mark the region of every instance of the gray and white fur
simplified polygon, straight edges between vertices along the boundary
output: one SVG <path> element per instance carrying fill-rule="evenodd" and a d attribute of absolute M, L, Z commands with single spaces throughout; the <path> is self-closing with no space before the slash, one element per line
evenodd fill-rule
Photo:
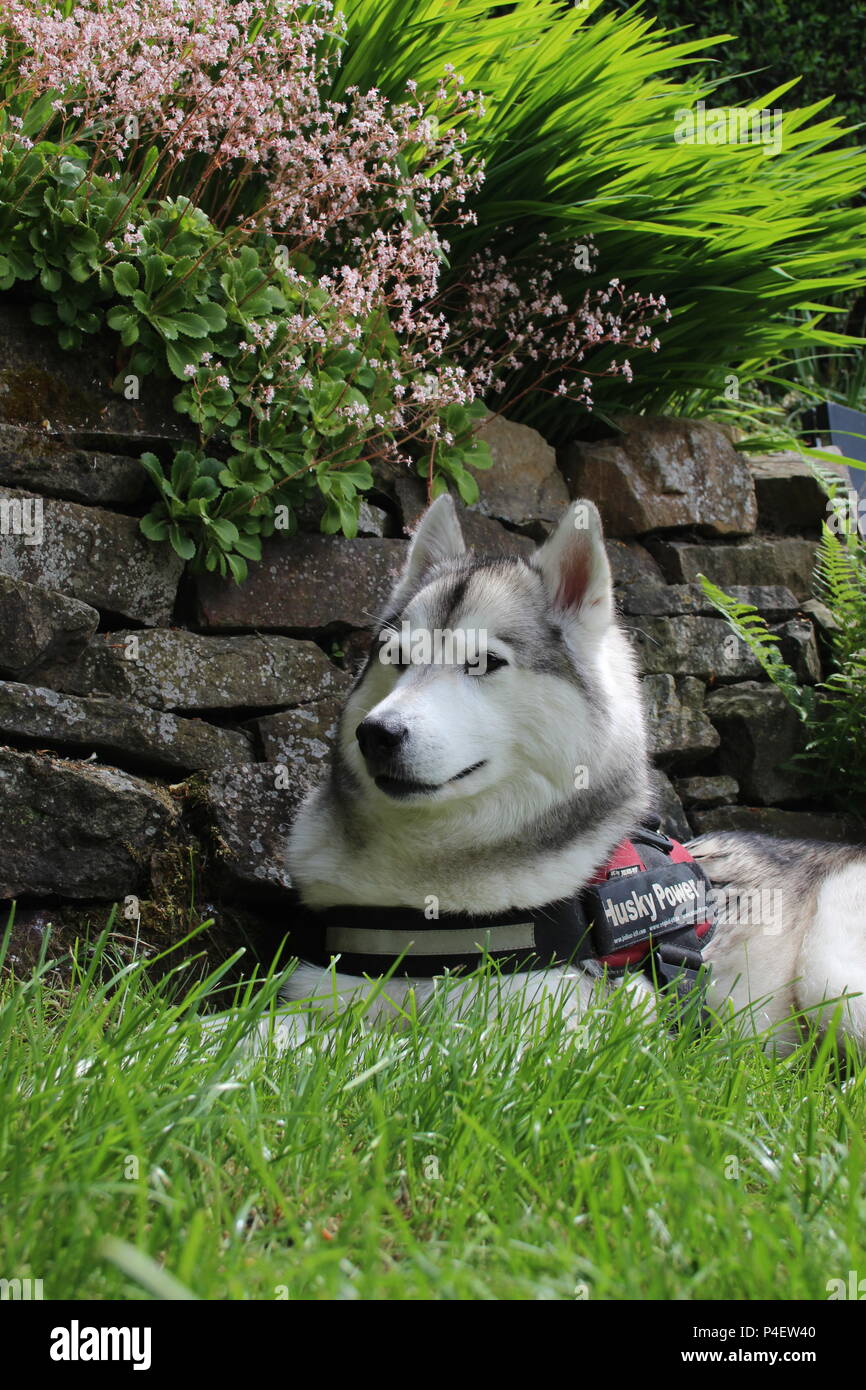
<path fill-rule="evenodd" d="M 348 697 L 328 777 L 302 805 L 287 850 L 293 878 L 309 906 L 404 906 L 481 914 L 544 904 L 577 893 L 654 804 L 653 778 L 637 666 L 630 642 L 618 623 L 599 513 L 590 501 L 575 502 L 531 559 L 468 555 L 451 498 L 443 496 L 428 509 L 412 540 L 406 566 L 376 629 L 372 650 Z M 714 966 L 713 1003 L 729 998 L 759 1026 L 778 1025 L 793 1011 L 866 987 L 866 851 L 731 833 L 705 836 L 689 845 L 721 893 L 720 927 L 706 954 Z M 382 637 L 390 632 L 448 632 L 486 641 L 486 672 L 448 661 L 396 664 L 379 660 Z M 530 997 L 556 992 L 577 1019 L 593 994 L 593 971 L 557 968 L 504 978 L 504 989 Z M 329 996 L 335 1005 L 371 988 L 365 980 L 338 973 L 336 996 L 329 971 L 302 963 L 287 985 L 287 999 Z M 393 979 L 372 1006 L 374 1014 L 399 1006 L 410 989 L 421 1003 L 435 987 L 430 980 Z M 853 997 L 845 1004 L 847 1028 L 866 1041 L 866 1003 Z M 626 983 L 637 999 L 652 993 L 640 976 Z M 749 902 L 748 923 L 736 903 Z"/>

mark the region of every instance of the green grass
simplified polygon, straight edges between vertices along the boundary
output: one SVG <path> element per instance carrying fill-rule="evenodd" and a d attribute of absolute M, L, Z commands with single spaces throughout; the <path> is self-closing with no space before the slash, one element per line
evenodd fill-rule
<path fill-rule="evenodd" d="M 237 1035 L 268 1015 L 277 975 L 244 993 L 227 1036 L 202 1047 L 199 1009 L 219 996 L 219 972 L 180 998 L 175 974 L 153 986 L 139 964 L 105 971 L 111 945 L 103 942 L 70 984 L 44 962 L 28 980 L 5 983 L 0 1001 L 0 1275 L 44 1279 L 45 1298 L 362 1299 L 825 1299 L 827 1280 L 864 1267 L 864 1068 L 849 1056 L 841 1067 L 829 1043 L 776 1058 L 728 1024 L 672 1036 L 615 1002 L 598 1007 L 585 1031 L 569 1035 L 557 1011 L 489 1022 L 484 1008 L 467 1006 L 458 1021 L 440 1004 L 398 1029 L 364 1027 L 357 1013 L 318 1030 L 287 1056 L 239 1060 Z"/>

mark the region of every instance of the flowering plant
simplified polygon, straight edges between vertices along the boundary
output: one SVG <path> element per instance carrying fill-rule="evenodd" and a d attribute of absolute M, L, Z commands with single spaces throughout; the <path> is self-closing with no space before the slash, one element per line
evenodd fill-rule
<path fill-rule="evenodd" d="M 490 452 L 477 435 L 487 396 L 507 405 L 510 382 L 569 394 L 591 408 L 589 351 L 602 343 L 657 347 L 646 320 L 660 309 L 657 300 L 627 296 L 616 281 L 569 304 L 556 287 L 556 264 L 542 247 L 529 298 L 496 258 L 480 253 L 474 275 L 442 286 L 450 228 L 472 224 L 471 198 L 483 179 L 482 165 L 463 156 L 468 131 L 482 104 L 451 67 L 421 94 L 411 80 L 401 102 L 349 86 L 339 98 L 326 96 L 340 53 L 342 22 L 326 0 L 303 6 L 296 0 L 129 0 L 80 0 L 50 11 L 36 0 L 8 0 L 0 28 L 0 61 L 8 100 L 0 116 L 0 290 L 30 280 L 35 322 L 53 326 L 63 347 L 80 348 L 85 335 L 109 329 L 119 336 L 117 388 L 134 393 L 153 379 L 175 377 L 174 406 L 196 426 L 197 442 L 165 467 L 153 454 L 142 458 L 159 496 L 141 528 L 199 566 L 243 579 L 247 561 L 260 558 L 261 536 L 296 528 L 298 504 L 317 491 L 326 498 L 322 529 L 355 535 L 361 494 L 382 462 L 417 468 L 433 495 L 453 484 L 467 503 L 479 495 L 470 468 L 490 467 Z M 630 376 L 628 358 L 602 370 Z"/>

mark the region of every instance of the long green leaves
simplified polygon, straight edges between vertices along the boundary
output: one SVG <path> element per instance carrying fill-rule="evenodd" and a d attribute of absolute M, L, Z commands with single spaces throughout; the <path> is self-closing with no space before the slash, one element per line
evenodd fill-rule
<path fill-rule="evenodd" d="M 449 61 L 485 97 L 487 113 L 477 133 L 474 150 L 487 161 L 487 179 L 477 201 L 478 226 L 454 234 L 451 258 L 456 279 L 479 244 L 500 243 L 513 264 L 530 254 L 542 232 L 552 240 L 594 238 L 600 253 L 597 277 L 576 270 L 572 290 L 617 276 L 631 289 L 665 294 L 674 316 L 662 331 L 662 351 L 635 360 L 635 384 L 629 391 L 619 379 L 596 382 L 596 402 L 642 409 L 705 410 L 805 345 L 839 348 L 853 341 L 821 326 L 831 293 L 866 283 L 862 210 L 846 204 L 866 184 L 866 151 L 837 143 L 841 125 L 819 101 L 801 110 L 792 105 L 791 82 L 767 92 L 760 105 L 781 115 L 781 150 L 773 155 L 768 144 L 679 144 L 674 137 L 684 111 L 725 99 L 708 80 L 681 79 L 680 68 L 713 51 L 713 40 L 668 38 L 638 11 L 600 14 L 594 0 L 576 9 L 547 0 L 518 0 L 505 12 L 485 0 L 340 0 L 348 21 L 347 52 L 339 84 L 375 85 L 393 97 L 403 94 L 407 80 L 432 83 Z M 567 419 L 559 402 L 534 406 L 540 420 L 555 428 Z"/>

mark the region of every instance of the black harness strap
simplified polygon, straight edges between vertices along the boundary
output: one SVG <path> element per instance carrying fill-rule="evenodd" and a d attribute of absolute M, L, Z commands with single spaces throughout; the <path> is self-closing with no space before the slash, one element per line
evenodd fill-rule
<path fill-rule="evenodd" d="M 660 988 L 682 997 L 696 990 L 702 965 L 701 951 L 712 935 L 713 925 L 705 891 L 711 886 L 702 869 L 690 858 L 672 860 L 672 853 L 686 854 L 680 845 L 651 827 L 640 827 L 623 844 L 611 864 L 577 895 L 536 907 L 489 915 L 446 913 L 430 916 L 420 909 L 345 906 L 313 911 L 300 904 L 292 930 L 292 946 L 305 961 L 326 967 L 336 960 L 341 974 L 378 977 L 386 974 L 419 978 L 469 972 L 488 958 L 505 974 L 596 960 L 615 976 L 638 967 Z"/>
<path fill-rule="evenodd" d="M 579 896 L 536 907 L 488 916 L 446 912 L 430 919 L 421 910 L 405 908 L 343 907 L 314 911 L 303 909 L 292 927 L 305 961 L 326 966 L 338 954 L 340 972 L 358 975 L 392 973 L 403 976 L 423 977 L 476 968 L 481 956 L 492 959 L 507 973 L 543 968 L 594 955 L 590 934 L 591 925 Z M 367 950 L 357 948 L 375 940 L 387 949 Z"/>

